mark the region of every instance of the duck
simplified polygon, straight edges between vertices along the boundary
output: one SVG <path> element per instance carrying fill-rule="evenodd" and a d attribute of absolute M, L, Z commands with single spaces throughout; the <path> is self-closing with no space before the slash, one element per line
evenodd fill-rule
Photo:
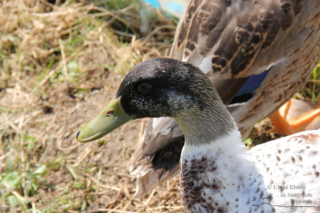
<path fill-rule="evenodd" d="M 186 62 L 169 58 L 156 58 L 138 64 L 126 75 L 114 97 L 104 110 L 94 119 L 82 127 L 76 136 L 78 141 L 87 142 L 98 139 L 127 122 L 137 119 L 149 117 L 169 117 L 175 120 L 183 132 L 184 136 L 184 143 L 179 163 L 180 188 L 184 212 L 267 212 L 320 212 L 320 130 L 306 131 L 256 146 L 248 152 L 242 141 L 242 136 L 233 117 L 229 112 L 209 79 L 198 67 Z"/>
<path fill-rule="evenodd" d="M 289 100 L 295 93 L 301 90 L 306 83 L 313 69 L 320 60 L 320 34 L 319 30 L 320 16 L 320 1 L 308 0 L 189 0 L 177 26 L 171 51 L 170 58 L 188 62 L 200 68 L 208 77 L 232 115 L 244 139 L 248 137 L 251 130 L 256 123 L 270 115 Z M 158 185 L 178 175 L 179 171 L 179 159 L 171 156 L 180 156 L 185 138 L 182 130 L 174 119 L 166 117 L 152 119 L 145 129 L 143 136 L 134 152 L 128 165 L 131 175 L 137 176 L 137 195 L 142 195 L 150 191 Z M 311 118 L 306 116 L 301 123 L 291 120 L 300 130 L 304 124 L 313 122 Z M 280 125 L 280 129 L 291 128 L 290 125 Z"/>

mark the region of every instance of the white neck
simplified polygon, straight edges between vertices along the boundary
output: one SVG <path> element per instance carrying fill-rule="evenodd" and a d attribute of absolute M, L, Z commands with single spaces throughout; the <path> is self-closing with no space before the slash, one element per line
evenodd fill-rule
<path fill-rule="evenodd" d="M 203 156 L 210 156 L 211 160 L 214 160 L 216 164 L 220 164 L 226 166 L 224 165 L 231 164 L 228 166 L 228 170 L 233 170 L 233 177 L 235 174 L 234 172 L 239 172 L 239 176 L 243 173 L 243 175 L 247 172 L 243 172 L 243 168 L 240 168 L 242 164 L 241 161 L 249 161 L 253 166 L 253 163 L 248 160 L 248 156 L 245 145 L 241 140 L 241 133 L 237 130 L 231 130 L 229 134 L 209 143 L 197 145 L 193 142 L 189 141 L 195 138 L 193 137 L 190 138 L 185 136 L 185 144 L 183 148 L 182 155 L 181 159 L 190 158 L 190 157 L 199 159 Z M 239 167 L 239 160 L 241 165 Z M 244 164 L 248 165 L 248 162 Z"/>

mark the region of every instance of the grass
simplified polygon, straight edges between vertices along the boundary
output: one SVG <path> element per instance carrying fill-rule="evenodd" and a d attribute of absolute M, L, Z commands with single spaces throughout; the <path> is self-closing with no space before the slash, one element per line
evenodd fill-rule
<path fill-rule="evenodd" d="M 165 211 L 182 212 L 178 186 L 175 181 L 169 182 L 167 186 L 160 186 L 152 193 L 140 199 L 132 197 L 135 191 L 135 178 L 128 174 L 126 164 L 135 148 L 135 142 L 147 121 L 138 121 L 127 125 L 95 143 L 82 145 L 75 141 L 75 134 L 80 126 L 98 113 L 104 105 L 113 95 L 124 74 L 136 64 L 149 58 L 162 56 L 168 53 L 174 32 L 176 21 L 167 18 L 158 11 L 141 8 L 137 1 L 122 0 L 98 1 L 56 1 L 55 5 L 43 0 L 13 0 L 0 2 L 0 13 L 8 16 L 6 20 L 0 20 L 0 107 L 0 194 L 0 212 L 112 212 L 110 208 L 118 212 L 140 211 L 161 212 Z M 310 81 L 301 93 L 307 99 L 318 102 L 320 70 L 318 65 L 313 72 Z M 141 22 L 141 15 L 150 17 L 149 22 Z"/>
<path fill-rule="evenodd" d="M 107 90 L 112 94 L 124 73 L 136 64 L 151 57 L 161 56 L 170 45 L 166 40 L 172 39 L 173 33 L 163 36 L 160 31 L 146 39 L 145 32 L 140 32 L 140 7 L 137 1 L 96 1 L 80 3 L 76 1 L 57 1 L 57 6 L 46 1 L 26 0 L 3 1 L 0 8 L 2 14 L 11 14 L 0 28 L 0 64 L 0 106 L 2 123 L 0 125 L 0 212 L 86 212 L 96 210 L 106 206 L 110 208 L 118 204 L 119 200 L 111 201 L 116 196 L 123 200 L 123 189 L 116 184 L 121 180 L 127 181 L 133 189 L 134 179 L 124 178 L 115 171 L 113 165 L 122 168 L 123 161 L 116 156 L 128 157 L 126 141 L 119 150 L 111 146 L 110 150 L 102 150 L 107 142 L 102 140 L 95 144 L 81 146 L 74 138 L 76 132 L 80 125 L 94 115 L 86 114 L 87 109 L 95 106 L 83 104 L 84 99 L 99 102 L 108 95 L 100 93 Z M 147 23 L 147 31 L 151 32 L 159 25 L 169 25 L 174 28 L 172 21 L 162 15 L 156 10 L 151 18 L 153 23 Z M 101 163 L 105 159 L 100 156 L 108 156 L 113 164 Z M 109 75 L 115 76 L 113 81 L 107 81 Z M 111 191 L 100 194 L 100 190 L 110 189 Z M 131 23 L 132 16 L 137 21 Z M 127 171 L 119 171 L 127 176 Z M 130 202 L 139 202 L 132 199 Z M 129 193 L 134 193 L 131 188 Z M 114 179 L 109 181 L 110 176 Z M 155 43 L 150 41 L 160 41 Z"/>
<path fill-rule="evenodd" d="M 318 64 L 313 70 L 311 74 L 310 79 L 306 86 L 304 88 L 300 93 L 301 95 L 310 101 L 314 103 L 316 103 L 320 101 L 320 95 L 319 97 L 320 91 L 320 70 L 320 64 Z"/>

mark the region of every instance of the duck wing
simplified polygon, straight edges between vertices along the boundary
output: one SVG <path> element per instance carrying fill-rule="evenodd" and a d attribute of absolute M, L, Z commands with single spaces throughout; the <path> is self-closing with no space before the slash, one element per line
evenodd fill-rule
<path fill-rule="evenodd" d="M 320 1 L 307 0 L 189 0 L 176 30 L 171 56 L 173 58 L 189 62 L 201 68 L 211 80 L 225 104 L 229 104 L 250 79 L 254 79 L 259 74 L 267 73 L 257 88 L 246 93 L 246 98 L 236 105 L 230 106 L 231 112 L 244 138 L 247 137 L 254 124 L 270 114 L 288 100 L 296 92 L 304 86 L 313 68 L 319 60 L 319 37 Z M 138 186 L 137 194 L 144 194 L 161 182 L 178 174 L 179 161 L 167 157 L 181 154 L 177 151 L 180 146 L 171 144 L 182 142 L 184 136 L 177 124 L 169 118 L 159 118 L 153 120 L 144 133 L 144 137 L 129 163 L 130 171 L 138 177 Z M 178 149 L 164 149 L 169 146 L 173 146 Z"/>

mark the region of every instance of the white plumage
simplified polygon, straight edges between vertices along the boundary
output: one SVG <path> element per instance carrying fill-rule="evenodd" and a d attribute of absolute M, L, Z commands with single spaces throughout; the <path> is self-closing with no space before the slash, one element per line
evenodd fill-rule
<path fill-rule="evenodd" d="M 212 142 L 208 145 L 185 145 L 181 160 L 181 168 L 180 172 L 182 195 L 185 207 L 185 212 L 285 212 L 289 213 L 294 212 L 304 212 L 308 209 L 315 212 L 320 211 L 320 157 L 319 153 L 320 147 L 320 131 L 309 131 L 278 139 L 255 147 L 248 152 L 242 142 L 240 134 L 236 129 L 227 136 Z"/>

